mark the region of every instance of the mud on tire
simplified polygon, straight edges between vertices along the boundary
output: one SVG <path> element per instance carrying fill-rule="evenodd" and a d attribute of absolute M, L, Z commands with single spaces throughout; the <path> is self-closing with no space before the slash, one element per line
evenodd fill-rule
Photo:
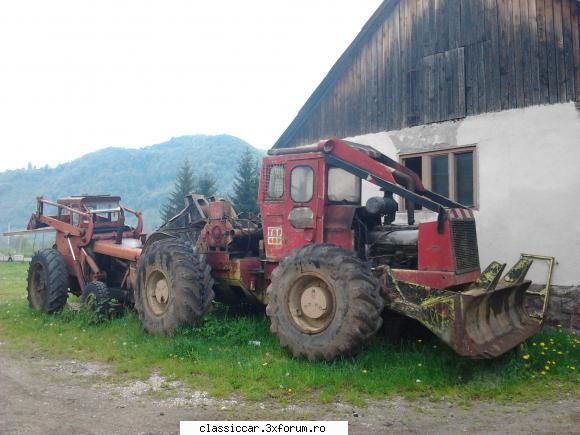
<path fill-rule="evenodd" d="M 152 334 L 170 334 L 174 332 L 178 325 L 198 325 L 202 323 L 203 317 L 210 311 L 214 297 L 213 287 L 214 281 L 210 274 L 211 270 L 204 257 L 198 254 L 196 250 L 187 242 L 176 238 L 167 238 L 155 242 L 146 248 L 141 255 L 138 266 L 138 282 L 135 294 L 135 308 L 146 331 Z"/>
<path fill-rule="evenodd" d="M 355 354 L 365 345 L 381 326 L 382 321 L 381 314 L 384 304 L 380 291 L 378 280 L 372 275 L 370 268 L 359 259 L 353 253 L 329 244 L 307 245 L 297 249 L 283 259 L 273 273 L 267 293 L 269 300 L 266 311 L 271 320 L 271 331 L 278 336 L 282 346 L 289 349 L 295 358 L 302 356 L 312 360 L 332 360 L 339 356 Z"/>
<path fill-rule="evenodd" d="M 61 311 L 66 304 L 68 296 L 68 274 L 64 259 L 60 253 L 54 249 L 47 248 L 36 252 L 33 256 L 30 263 L 28 271 L 27 289 L 29 305 L 32 309 L 49 314 Z"/>

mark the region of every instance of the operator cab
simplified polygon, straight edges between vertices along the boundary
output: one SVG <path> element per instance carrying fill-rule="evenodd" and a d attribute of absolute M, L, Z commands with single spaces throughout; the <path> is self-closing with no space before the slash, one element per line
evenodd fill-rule
<path fill-rule="evenodd" d="M 90 239 L 88 233 L 100 239 L 114 239 L 119 243 L 135 245 L 135 240 L 128 240 L 139 237 L 144 238 L 142 231 L 142 219 L 140 213 L 120 205 L 121 198 L 117 196 L 105 195 L 81 195 L 62 198 L 52 202 L 41 198 L 38 205 L 37 215 L 33 215 L 29 224 L 29 229 L 47 227 L 37 216 L 45 215 L 61 222 L 81 228 L 85 233 L 85 238 Z M 135 226 L 126 225 L 126 218 L 127 212 L 136 218 L 137 222 Z M 44 212 L 45 206 L 53 207 L 57 209 L 54 215 L 49 215 Z M 92 218 L 92 225 L 89 219 L 89 214 Z"/>
<path fill-rule="evenodd" d="M 329 243 L 357 253 L 359 257 L 377 264 L 388 264 L 395 267 L 412 268 L 417 267 L 417 248 L 418 232 L 416 226 L 402 225 L 393 225 L 399 205 L 390 192 L 384 192 L 382 196 L 371 197 L 362 206 L 362 181 L 360 177 L 326 161 L 324 152 L 285 152 L 280 150 L 279 154 L 266 157 L 262 168 L 259 199 L 264 228 L 264 247 L 267 260 L 276 261 L 296 248 L 309 243 Z"/>
<path fill-rule="evenodd" d="M 74 210 L 78 210 L 84 213 L 91 213 L 96 227 L 106 228 L 111 226 L 111 231 L 115 231 L 116 227 L 121 226 L 125 226 L 124 221 L 124 214 L 120 202 L 121 198 L 119 196 L 103 195 L 78 195 L 59 199 L 57 203 Z M 59 208 L 59 220 L 65 221 L 77 226 L 83 224 L 83 226 L 89 223 L 87 219 L 83 219 L 81 215 L 73 212 L 65 208 Z"/>

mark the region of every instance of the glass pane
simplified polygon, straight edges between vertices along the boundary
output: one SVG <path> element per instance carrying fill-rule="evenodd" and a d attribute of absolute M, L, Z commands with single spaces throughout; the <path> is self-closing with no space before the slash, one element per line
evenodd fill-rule
<path fill-rule="evenodd" d="M 314 175 L 312 168 L 308 166 L 298 166 L 293 169 L 291 175 L 291 198 L 296 202 L 307 202 L 311 200 L 313 195 Z"/>
<path fill-rule="evenodd" d="M 120 209 L 119 204 L 118 202 L 102 202 L 97 203 L 86 203 L 85 205 L 86 209 L 92 212 L 101 211 L 105 210 L 110 211 L 118 210 Z"/>
<path fill-rule="evenodd" d="M 267 197 L 270 199 L 278 199 L 282 197 L 284 189 L 284 169 L 283 165 L 273 165 L 268 169 L 267 178 Z"/>
<path fill-rule="evenodd" d="M 356 204 L 360 204 L 361 182 L 360 178 L 352 174 L 351 174 L 340 168 L 330 168 L 328 172 L 328 201 L 345 202 Z"/>
<path fill-rule="evenodd" d="M 417 174 L 421 180 L 423 180 L 422 173 L 422 158 L 423 157 L 419 156 L 417 157 L 413 157 L 405 158 L 403 161 L 404 166 Z M 415 209 L 417 210 L 421 210 L 423 206 L 416 204 L 415 205 Z"/>
<path fill-rule="evenodd" d="M 468 206 L 474 206 L 473 171 L 473 152 L 465 152 L 461 153 L 455 154 L 456 170 L 456 178 L 457 200 L 458 203 Z"/>
<path fill-rule="evenodd" d="M 432 186 L 432 191 L 445 197 L 449 197 L 449 182 L 448 159 L 448 155 L 441 155 L 437 156 L 431 156 Z"/>
<path fill-rule="evenodd" d="M 405 167 L 411 170 L 417 174 L 421 179 L 422 177 L 422 157 L 418 156 L 419 157 L 414 157 L 406 158 L 403 160 L 404 164 Z"/>

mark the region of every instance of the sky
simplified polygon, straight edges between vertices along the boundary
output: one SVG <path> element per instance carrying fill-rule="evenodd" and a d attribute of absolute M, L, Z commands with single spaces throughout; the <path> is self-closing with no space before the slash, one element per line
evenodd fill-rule
<path fill-rule="evenodd" d="M 240 137 L 256 147 L 267 149 L 276 141 L 313 91 L 380 4 L 382 0 L 167 0 L 163 1 L 129 0 L 35 0 L 1 0 L 0 5 L 0 170 L 23 168 L 30 162 L 33 166 L 56 165 L 109 146 L 140 147 L 162 142 L 173 137 L 192 134 L 229 134 Z"/>

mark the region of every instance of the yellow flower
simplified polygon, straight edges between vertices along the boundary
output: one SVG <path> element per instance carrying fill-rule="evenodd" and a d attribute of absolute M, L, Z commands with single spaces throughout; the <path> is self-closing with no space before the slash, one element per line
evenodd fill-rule
<path fill-rule="evenodd" d="M 363 369 L 362 372 L 363 374 L 367 374 L 368 372 L 368 370 L 367 369 Z"/>
<path fill-rule="evenodd" d="M 530 355 L 528 354 L 526 354 L 521 357 L 525 360 L 528 360 L 530 357 Z"/>
<path fill-rule="evenodd" d="M 266 362 L 265 362 L 261 365 L 264 367 L 265 367 L 269 364 Z"/>
<path fill-rule="evenodd" d="M 575 367 L 573 366 L 569 366 L 570 371 L 571 370 L 575 370 Z"/>
<path fill-rule="evenodd" d="M 545 355 L 545 352 L 541 351 L 543 352 L 540 352 L 541 355 Z"/>
<path fill-rule="evenodd" d="M 531 344 L 534 346 L 538 345 L 534 342 Z"/>
<path fill-rule="evenodd" d="M 292 393 L 292 389 L 290 388 L 288 388 L 288 392 L 291 393 Z"/>
<path fill-rule="evenodd" d="M 417 365 L 418 367 L 422 367 L 422 363 L 418 363 Z"/>
<path fill-rule="evenodd" d="M 544 342 L 540 342 L 540 346 L 544 347 L 545 345 L 545 343 Z"/>
<path fill-rule="evenodd" d="M 545 371 L 541 371 L 540 374 L 542 375 L 546 375 L 546 372 Z"/>
<path fill-rule="evenodd" d="M 548 371 L 549 369 L 550 371 L 550 368 L 547 364 L 544 368 L 544 370 Z"/>
<path fill-rule="evenodd" d="M 563 355 L 563 352 L 561 351 L 556 352 L 560 355 Z"/>

